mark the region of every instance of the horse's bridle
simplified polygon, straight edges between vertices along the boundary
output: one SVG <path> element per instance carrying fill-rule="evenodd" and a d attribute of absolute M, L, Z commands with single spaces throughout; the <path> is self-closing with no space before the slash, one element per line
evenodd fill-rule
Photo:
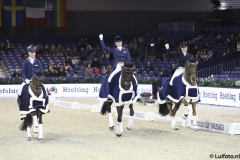
<path fill-rule="evenodd" d="M 133 66 L 132 68 L 128 68 L 123 66 L 123 69 L 125 69 L 126 73 L 129 74 L 133 72 Z M 125 83 L 125 80 L 122 75 L 123 82 L 124 81 Z"/>
<path fill-rule="evenodd" d="M 42 81 L 44 78 L 44 76 L 37 77 L 35 74 L 33 78 L 35 78 L 39 81 Z M 42 83 L 41 85 L 37 85 L 33 84 L 33 88 L 36 89 L 42 89 Z"/>
<path fill-rule="evenodd" d="M 187 76 L 191 81 L 192 82 L 193 82 L 191 74 L 192 75 L 197 73 L 195 72 L 191 72 L 189 71 L 189 67 L 187 67 L 188 72 L 187 70 Z M 198 64 L 194 63 L 186 62 L 192 66 L 196 66 Z"/>

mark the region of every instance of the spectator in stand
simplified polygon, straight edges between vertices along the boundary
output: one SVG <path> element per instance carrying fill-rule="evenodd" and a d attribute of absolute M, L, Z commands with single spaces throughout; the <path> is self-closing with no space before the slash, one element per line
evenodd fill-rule
<path fill-rule="evenodd" d="M 219 34 L 218 35 L 216 38 L 215 42 L 217 45 L 221 45 L 223 42 L 222 36 Z"/>
<path fill-rule="evenodd" d="M 4 43 L 2 42 L 0 47 L 0 51 L 5 51 L 6 48 Z"/>
<path fill-rule="evenodd" d="M 64 61 L 63 66 L 64 71 L 68 71 L 69 69 L 65 62 Z"/>
<path fill-rule="evenodd" d="M 73 67 L 78 66 L 79 62 L 77 58 L 74 56 L 73 60 L 72 58 L 72 63 Z"/>
<path fill-rule="evenodd" d="M 202 36 L 206 38 L 207 37 L 210 35 L 210 32 L 207 27 L 206 27 L 204 31 L 202 32 Z"/>
<path fill-rule="evenodd" d="M 149 47 L 150 51 L 150 55 L 153 56 L 157 55 L 156 54 L 156 44 L 153 38 L 151 38 L 150 41 Z"/>
<path fill-rule="evenodd" d="M 172 69 L 175 69 L 176 65 L 174 64 L 172 64 Z"/>
<path fill-rule="evenodd" d="M 103 66 L 101 74 L 103 75 L 108 74 L 108 71 L 105 66 Z"/>
<path fill-rule="evenodd" d="M 191 52 L 193 56 L 194 54 L 194 58 L 195 58 L 197 53 L 199 50 L 197 45 L 195 45 L 195 46 L 192 50 Z"/>
<path fill-rule="evenodd" d="M 228 54 L 224 53 L 223 52 L 223 56 L 226 56 Z"/>
<path fill-rule="evenodd" d="M 52 60 L 50 60 L 48 66 L 47 65 L 48 70 L 52 71 L 50 70 L 53 69 L 54 69 L 54 64 Z"/>
<path fill-rule="evenodd" d="M 94 60 L 91 65 L 91 68 L 96 68 L 94 67 L 99 68 L 100 68 L 100 63 L 97 58 L 94 58 Z"/>
<path fill-rule="evenodd" d="M 51 69 L 50 70 L 50 74 L 49 75 L 50 77 L 54 77 L 55 76 L 55 72 L 53 68 Z"/>
<path fill-rule="evenodd" d="M 54 71 L 54 76 L 59 76 L 58 72 L 55 68 Z"/>
<path fill-rule="evenodd" d="M 65 61 L 66 65 L 68 65 L 72 67 L 73 67 L 72 61 L 70 57 L 71 56 L 67 56 L 66 60 Z"/>
<path fill-rule="evenodd" d="M 148 51 L 146 46 L 144 52 L 142 52 L 140 53 L 138 58 L 142 61 L 144 60 L 147 55 L 148 57 Z"/>
<path fill-rule="evenodd" d="M 99 70 L 96 66 L 93 71 L 93 74 L 96 76 L 100 75 L 99 74 Z"/>
<path fill-rule="evenodd" d="M 203 50 L 210 51 L 211 49 L 209 43 L 210 42 L 206 42 L 204 46 L 203 45 Z"/>
<path fill-rule="evenodd" d="M 147 72 L 148 73 L 151 71 L 153 71 L 153 68 L 149 60 L 147 63 L 147 65 L 145 69 Z"/>
<path fill-rule="evenodd" d="M 87 61 L 86 60 L 86 52 L 82 46 L 80 49 L 80 54 L 79 52 L 80 57 L 80 60 L 83 62 Z"/>
<path fill-rule="evenodd" d="M 229 44 L 229 53 L 231 53 L 235 52 L 235 51 L 237 47 L 237 42 L 235 37 L 232 33 L 231 36 L 228 40 L 227 38 L 227 40 Z"/>
<path fill-rule="evenodd" d="M 86 50 L 90 53 L 92 49 L 92 47 L 87 41 L 86 43 Z"/>
<path fill-rule="evenodd" d="M 66 77 L 66 73 L 63 67 L 61 67 L 59 71 L 58 75 L 62 77 Z"/>
<path fill-rule="evenodd" d="M 61 67 L 59 62 L 55 68 L 58 72 L 59 71 Z"/>
<path fill-rule="evenodd" d="M 213 59 L 215 57 L 214 54 L 213 50 L 210 50 L 208 54 L 208 59 Z"/>
<path fill-rule="evenodd" d="M 72 53 L 69 47 L 67 47 L 66 51 L 65 51 L 64 56 L 66 59 L 69 55 L 70 58 L 72 55 Z"/>
<path fill-rule="evenodd" d="M 125 48 L 129 49 L 130 45 L 129 45 L 127 40 L 125 40 L 123 46 Z"/>
<path fill-rule="evenodd" d="M 91 74 L 92 76 L 93 73 L 93 69 L 92 69 L 90 64 L 88 64 L 87 68 L 85 70 L 85 74 Z"/>
<path fill-rule="evenodd" d="M 84 43 L 83 39 L 81 39 L 78 44 L 77 49 L 79 51 L 82 49 L 80 48 L 84 48 L 83 41 Z"/>
<path fill-rule="evenodd" d="M 20 78 L 21 77 L 21 73 L 20 73 L 19 69 L 16 68 L 12 75 L 13 78 Z"/>
<path fill-rule="evenodd" d="M 44 76 L 47 77 L 51 76 L 50 75 L 48 68 L 46 68 L 44 72 Z"/>
<path fill-rule="evenodd" d="M 213 29 L 215 28 L 211 28 L 210 32 L 209 37 L 213 37 L 217 36 L 217 32 Z"/>
<path fill-rule="evenodd" d="M 134 45 L 133 50 L 131 56 L 133 58 L 137 58 L 138 56 L 138 50 L 137 45 Z"/>
<path fill-rule="evenodd" d="M 78 53 L 77 48 L 74 48 L 72 55 L 75 57 L 79 57 L 79 51 Z"/>
<path fill-rule="evenodd" d="M 166 40 L 162 39 L 159 35 L 157 45 L 157 49 L 156 58 L 158 59 L 162 59 L 162 55 L 166 50 L 165 45 L 165 41 Z"/>
<path fill-rule="evenodd" d="M 10 43 L 7 43 L 6 50 L 6 54 L 8 54 L 8 52 L 12 52 L 13 50 Z"/>
<path fill-rule="evenodd" d="M 37 58 L 44 57 L 41 49 L 38 44 L 37 46 L 36 44 L 36 56 L 39 57 Z"/>
<path fill-rule="evenodd" d="M 56 47 L 56 52 L 57 56 L 63 55 L 63 50 L 61 45 L 59 44 L 57 48 Z"/>
<path fill-rule="evenodd" d="M 46 45 L 43 51 L 43 55 L 50 54 L 50 50 L 47 44 Z"/>
<path fill-rule="evenodd" d="M 56 49 L 54 44 L 53 43 L 50 50 L 50 54 L 53 55 L 57 55 Z"/>
<path fill-rule="evenodd" d="M 107 60 L 108 58 L 107 58 L 107 51 L 103 49 L 101 53 L 101 58 L 102 58 L 102 60 Z M 110 55 L 108 54 L 108 55 Z M 109 57 L 109 56 L 108 57 Z"/>
<path fill-rule="evenodd" d="M 109 64 L 107 68 L 109 74 L 110 72 L 111 74 L 112 68 L 111 64 L 110 66 Z"/>
<path fill-rule="evenodd" d="M 240 51 L 240 40 L 238 40 L 237 43 L 237 51 Z"/>

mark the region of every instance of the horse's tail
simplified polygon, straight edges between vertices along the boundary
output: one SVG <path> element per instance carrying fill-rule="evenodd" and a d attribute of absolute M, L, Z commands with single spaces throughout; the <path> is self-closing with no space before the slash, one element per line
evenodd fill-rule
<path fill-rule="evenodd" d="M 106 104 L 109 102 L 104 102 L 102 106 L 100 114 L 101 112 L 102 115 L 106 115 L 108 109 L 108 105 Z"/>
<path fill-rule="evenodd" d="M 27 127 L 31 127 L 33 123 L 32 116 L 31 114 L 27 114 L 27 115 L 24 119 L 22 123 L 19 128 L 21 131 L 26 131 Z"/>
<path fill-rule="evenodd" d="M 167 103 L 163 103 L 165 104 L 159 104 L 159 113 L 163 116 L 165 116 L 169 114 L 169 110 L 167 106 Z"/>

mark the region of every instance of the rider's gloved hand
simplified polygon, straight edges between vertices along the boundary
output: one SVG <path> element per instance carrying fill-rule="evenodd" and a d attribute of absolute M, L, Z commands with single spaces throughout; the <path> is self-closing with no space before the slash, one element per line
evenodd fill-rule
<path fill-rule="evenodd" d="M 28 85 L 31 81 L 29 79 L 26 79 L 25 81 Z"/>
<path fill-rule="evenodd" d="M 100 40 L 103 40 L 103 34 L 100 34 L 99 36 Z"/>
<path fill-rule="evenodd" d="M 168 50 L 169 48 L 169 44 L 165 44 L 166 49 Z"/>

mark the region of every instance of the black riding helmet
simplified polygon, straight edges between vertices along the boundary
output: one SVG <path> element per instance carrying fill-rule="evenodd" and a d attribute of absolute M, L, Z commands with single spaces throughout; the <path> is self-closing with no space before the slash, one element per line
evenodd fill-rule
<path fill-rule="evenodd" d="M 184 41 L 180 43 L 180 47 L 183 48 L 187 47 L 188 46 L 187 42 Z"/>
<path fill-rule="evenodd" d="M 32 45 L 31 45 L 27 47 L 27 52 L 36 52 L 36 47 Z"/>
<path fill-rule="evenodd" d="M 114 39 L 114 43 L 122 41 L 120 42 L 124 41 L 123 40 L 121 36 L 116 36 Z"/>

